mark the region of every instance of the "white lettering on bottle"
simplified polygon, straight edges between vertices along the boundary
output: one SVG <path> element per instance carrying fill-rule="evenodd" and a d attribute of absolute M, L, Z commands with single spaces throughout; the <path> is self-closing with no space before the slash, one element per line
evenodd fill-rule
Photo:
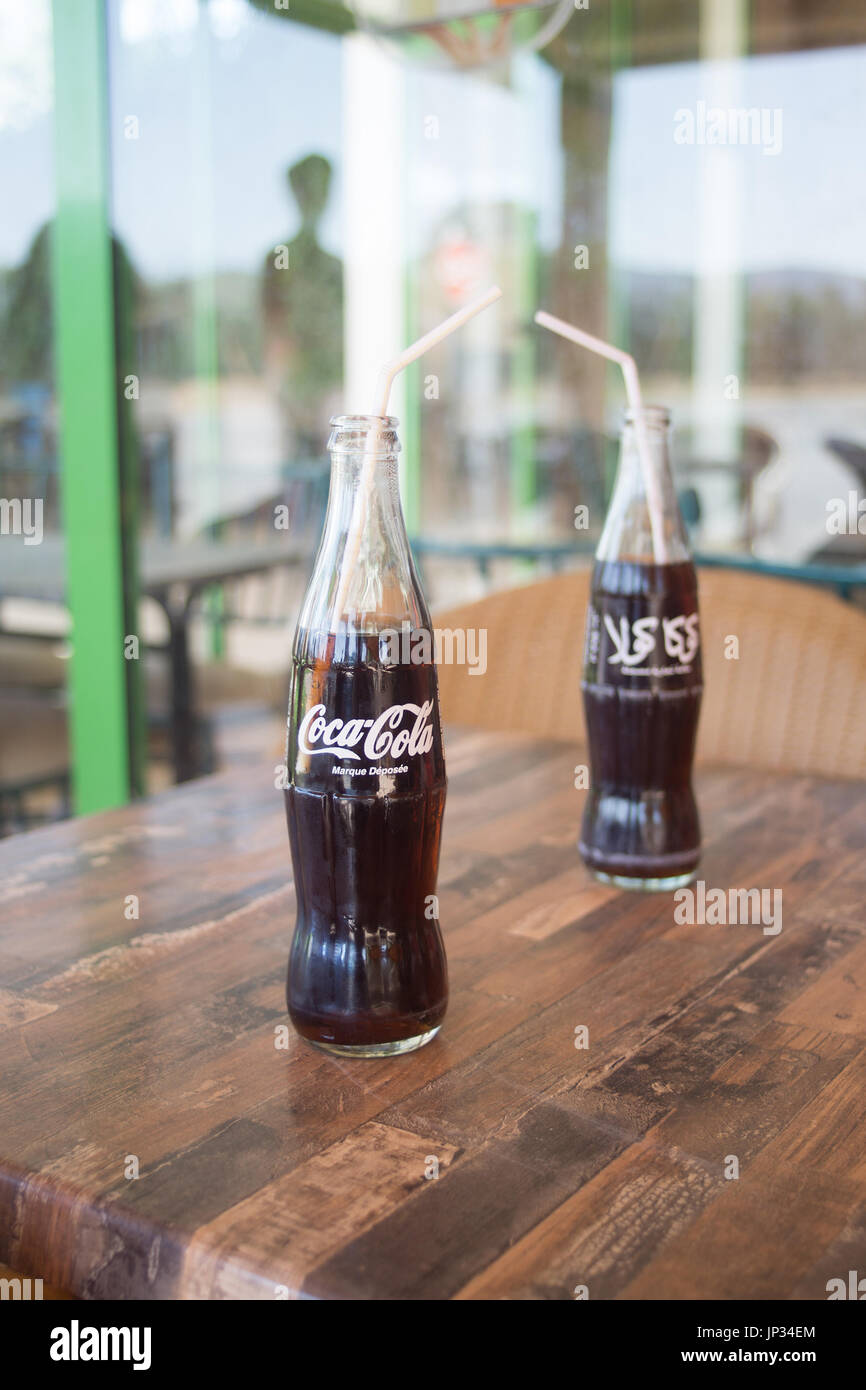
<path fill-rule="evenodd" d="M 411 703 L 391 705 L 375 721 L 352 719 L 345 723 L 339 717 L 328 722 L 324 704 L 314 705 L 308 710 L 298 730 L 298 745 L 300 753 L 312 756 L 323 753 L 342 759 L 359 760 L 361 755 L 352 748 L 364 738 L 365 725 L 369 725 L 364 742 L 363 754 L 369 761 L 376 761 L 390 754 L 395 760 L 407 752 L 413 756 L 429 752 L 433 744 L 433 728 L 430 722 L 434 702 L 426 701 L 421 706 Z M 407 714 L 415 716 L 412 726 L 401 728 Z M 321 743 L 322 747 L 312 746 Z"/>
<path fill-rule="evenodd" d="M 611 665 L 621 665 L 628 668 L 639 666 L 656 648 L 658 635 L 659 618 L 652 616 L 636 619 L 630 624 L 625 616 L 620 617 L 618 629 L 609 614 L 604 614 L 604 624 L 614 649 L 607 659 Z M 697 612 L 687 615 L 661 618 L 663 643 L 667 656 L 683 666 L 690 666 L 700 645 L 699 620 Z"/>
<path fill-rule="evenodd" d="M 697 612 L 690 615 L 680 615 L 674 618 L 663 618 L 664 645 L 667 655 L 685 665 L 690 665 L 699 645 L 698 618 Z"/>
<path fill-rule="evenodd" d="M 622 664 L 629 667 L 639 664 L 655 647 L 655 630 L 658 625 L 658 619 L 654 617 L 646 617 L 635 620 L 631 625 L 631 638 L 634 644 L 633 651 L 630 646 L 628 620 L 621 616 L 619 632 L 617 630 L 610 615 L 604 614 L 604 623 L 615 649 L 609 660 L 611 664 Z"/>

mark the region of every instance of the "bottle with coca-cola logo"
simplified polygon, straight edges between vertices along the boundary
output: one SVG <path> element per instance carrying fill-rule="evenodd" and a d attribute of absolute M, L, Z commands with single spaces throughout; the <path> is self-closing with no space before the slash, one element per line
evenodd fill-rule
<path fill-rule="evenodd" d="M 288 723 L 286 808 L 297 903 L 297 919 L 289 962 L 287 1000 L 292 1023 L 305 1039 L 330 1051 L 357 1056 L 380 1056 L 413 1050 L 436 1036 L 447 1006 L 447 968 L 438 918 L 436 886 L 446 783 L 431 622 L 410 553 L 399 496 L 397 421 L 390 417 L 346 416 L 332 419 L 330 492 L 323 535 L 295 634 Z"/>
<path fill-rule="evenodd" d="M 669 413 L 652 405 L 643 411 L 650 457 L 661 493 L 661 526 L 653 533 L 633 413 L 626 411 L 617 478 L 595 560 L 585 638 L 583 693 L 590 758 L 590 781 L 579 846 L 586 864 L 600 880 L 625 888 L 669 891 L 692 879 L 700 857 L 700 826 L 691 777 L 702 688 L 702 671 L 696 573 L 673 486 L 668 457 Z M 661 539 L 664 551 L 661 563 L 655 554 Z"/>

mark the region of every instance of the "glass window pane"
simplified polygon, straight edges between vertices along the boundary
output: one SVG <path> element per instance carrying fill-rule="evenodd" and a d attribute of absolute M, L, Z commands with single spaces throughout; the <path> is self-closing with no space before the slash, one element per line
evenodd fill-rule
<path fill-rule="evenodd" d="M 53 94 L 51 14 L 49 0 L 35 0 L 25 7 L 10 0 L 0 0 L 0 186 L 4 210 L 0 223 L 0 834 L 22 829 L 68 812 L 68 748 L 65 692 L 67 619 L 64 607 L 64 571 L 60 549 L 61 519 L 52 333 L 51 230 L 54 215 Z"/>

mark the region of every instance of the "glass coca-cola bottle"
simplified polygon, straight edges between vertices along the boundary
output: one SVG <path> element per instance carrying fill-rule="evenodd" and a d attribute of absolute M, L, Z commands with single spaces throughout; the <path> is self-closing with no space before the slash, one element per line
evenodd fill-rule
<path fill-rule="evenodd" d="M 664 538 L 663 562 L 657 560 L 633 413 L 626 411 L 617 478 L 596 555 L 585 636 L 583 693 L 590 761 L 590 782 L 579 845 L 583 859 L 599 880 L 624 888 L 668 891 L 691 880 L 700 857 L 700 825 L 692 784 L 692 767 L 702 688 L 702 672 L 696 574 L 673 485 L 668 456 L 669 413 L 663 407 L 644 407 L 646 432 L 661 496 L 662 512 L 655 543 Z"/>
<path fill-rule="evenodd" d="M 324 531 L 295 634 L 288 723 L 286 808 L 297 902 L 297 919 L 288 968 L 287 1001 L 293 1025 L 305 1039 L 330 1051 L 357 1056 L 380 1056 L 413 1050 L 436 1036 L 447 1006 L 447 968 L 438 918 L 436 886 L 446 783 L 432 627 L 409 548 L 399 496 L 395 418 L 345 415 L 331 421 L 331 484 Z"/>

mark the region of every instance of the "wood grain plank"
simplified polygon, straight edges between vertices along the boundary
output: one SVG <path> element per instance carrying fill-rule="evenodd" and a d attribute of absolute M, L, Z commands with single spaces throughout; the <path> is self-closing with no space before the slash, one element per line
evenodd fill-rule
<path fill-rule="evenodd" d="M 275 1298 L 275 1283 L 297 1296 L 308 1272 L 331 1253 L 354 1241 L 392 1207 L 405 1202 L 412 1210 L 429 1205 L 429 1194 L 442 1178 L 426 1179 L 430 1156 L 436 1158 L 440 1174 L 445 1173 L 456 1152 L 447 1145 L 430 1146 L 416 1135 L 371 1122 L 309 1160 L 289 1177 L 270 1183 L 198 1229 L 187 1250 L 180 1283 L 183 1298 Z"/>

